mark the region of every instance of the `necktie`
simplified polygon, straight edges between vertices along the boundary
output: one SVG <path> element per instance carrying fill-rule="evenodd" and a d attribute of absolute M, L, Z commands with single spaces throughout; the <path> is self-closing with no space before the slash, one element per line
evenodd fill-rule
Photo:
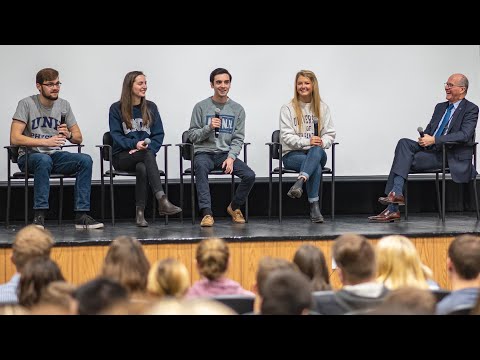
<path fill-rule="evenodd" d="M 450 117 L 451 111 L 453 108 L 454 107 L 453 104 L 450 104 L 444 116 L 440 126 L 434 134 L 434 136 L 438 135 L 439 136 L 443 135 L 443 132 L 445 128 L 449 121 Z"/>

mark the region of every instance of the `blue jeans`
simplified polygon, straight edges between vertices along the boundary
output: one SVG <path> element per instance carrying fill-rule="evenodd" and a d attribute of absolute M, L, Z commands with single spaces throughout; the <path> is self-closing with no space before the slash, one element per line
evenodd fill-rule
<path fill-rule="evenodd" d="M 301 175 L 305 176 L 307 180 L 306 183 L 306 188 L 309 202 L 311 203 L 319 200 L 319 189 L 322 179 L 322 170 L 326 164 L 327 158 L 325 150 L 318 146 L 313 146 L 307 151 L 297 150 L 288 152 L 283 158 L 283 164 L 286 169 L 297 171 Z"/>
<path fill-rule="evenodd" d="M 208 178 L 209 171 L 222 169 L 221 166 L 228 156 L 228 152 L 212 153 L 201 152 L 194 155 L 195 177 L 199 209 L 201 210 L 206 208 L 211 209 L 211 199 Z M 237 158 L 233 164 L 233 174 L 241 178 L 241 182 L 237 188 L 232 202 L 240 206 L 245 204 L 247 197 L 253 186 L 255 181 L 255 174 L 244 162 Z"/>
<path fill-rule="evenodd" d="M 93 162 L 89 154 L 65 152 L 67 151 L 58 151 L 51 154 L 39 153 L 29 153 L 28 158 L 28 171 L 34 175 L 34 210 L 49 210 L 50 173 L 54 173 L 67 175 L 76 174 L 76 179 L 74 191 L 74 211 L 90 211 L 90 202 L 92 167 Z M 25 168 L 25 156 L 21 156 L 18 160 L 18 166 L 22 172 Z"/>

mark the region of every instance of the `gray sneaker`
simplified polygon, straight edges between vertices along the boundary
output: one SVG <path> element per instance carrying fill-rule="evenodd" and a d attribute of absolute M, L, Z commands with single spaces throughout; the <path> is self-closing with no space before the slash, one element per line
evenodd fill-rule
<path fill-rule="evenodd" d="M 75 221 L 75 228 L 78 229 L 96 229 L 103 228 L 105 224 L 98 222 L 90 216 L 85 214 Z"/>

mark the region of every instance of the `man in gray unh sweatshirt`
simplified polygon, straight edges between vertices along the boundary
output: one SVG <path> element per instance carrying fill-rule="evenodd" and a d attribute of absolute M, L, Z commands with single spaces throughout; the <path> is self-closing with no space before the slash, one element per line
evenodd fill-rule
<path fill-rule="evenodd" d="M 231 216 L 234 223 L 246 223 L 240 208 L 244 204 L 255 181 L 255 173 L 242 161 L 238 157 L 244 142 L 245 130 L 245 112 L 242 106 L 231 99 L 227 96 L 231 85 L 232 76 L 226 69 L 216 68 L 210 75 L 210 81 L 211 87 L 214 91 L 214 95 L 196 104 L 193 110 L 188 134 L 195 147 L 194 167 L 199 208 L 202 214 L 201 227 L 212 227 L 214 222 L 211 206 L 211 199 L 208 178 L 209 171 L 223 169 L 226 174 L 233 174 L 241 178 L 241 182 L 237 189 L 233 199 L 226 210 Z"/>

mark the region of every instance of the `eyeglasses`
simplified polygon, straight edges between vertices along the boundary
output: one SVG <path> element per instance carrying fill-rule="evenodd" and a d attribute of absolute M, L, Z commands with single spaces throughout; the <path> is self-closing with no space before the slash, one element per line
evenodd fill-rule
<path fill-rule="evenodd" d="M 56 82 L 58 83 L 51 83 L 41 84 L 49 88 L 50 89 L 51 89 L 55 86 L 59 87 L 63 84 L 60 82 Z"/>
<path fill-rule="evenodd" d="M 450 83 L 444 83 L 444 85 L 446 88 L 459 87 L 463 87 L 465 86 L 459 85 L 458 85 Z"/>

